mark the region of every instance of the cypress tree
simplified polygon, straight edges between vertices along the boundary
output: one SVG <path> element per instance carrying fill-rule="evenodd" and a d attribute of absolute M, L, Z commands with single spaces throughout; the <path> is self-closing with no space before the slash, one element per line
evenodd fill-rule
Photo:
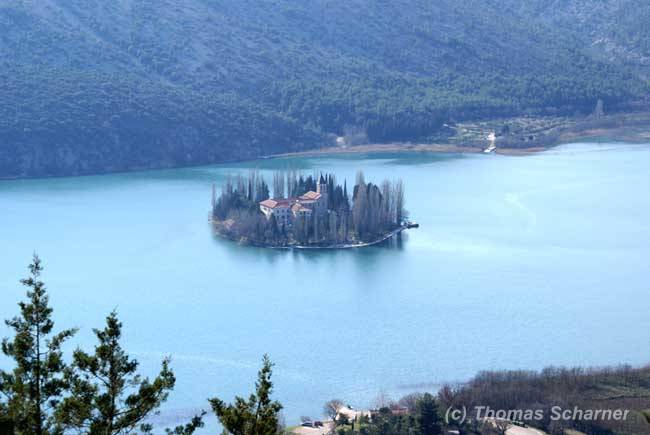
<path fill-rule="evenodd" d="M 2 352 L 15 361 L 16 366 L 12 372 L 0 371 L 0 392 L 6 398 L 6 403 L 0 405 L 0 409 L 13 423 L 17 432 L 41 435 L 57 433 L 58 429 L 52 416 L 52 411 L 58 404 L 68 385 L 63 374 L 66 367 L 62 357 L 61 347 L 66 340 L 73 336 L 76 330 L 68 329 L 53 334 L 54 323 L 45 284 L 39 279 L 43 269 L 39 256 L 34 255 L 32 262 L 29 266 L 30 276 L 20 282 L 28 288 L 27 301 L 19 303 L 20 315 L 5 322 L 15 333 L 12 340 L 5 338 L 2 343 Z"/>

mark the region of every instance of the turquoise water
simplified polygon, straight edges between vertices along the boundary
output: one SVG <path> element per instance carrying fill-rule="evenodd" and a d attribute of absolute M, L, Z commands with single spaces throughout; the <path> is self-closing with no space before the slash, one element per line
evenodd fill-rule
<path fill-rule="evenodd" d="M 178 383 L 160 418 L 167 422 L 206 406 L 206 397 L 249 393 L 263 352 L 269 353 L 275 364 L 276 397 L 284 403 L 287 422 L 296 422 L 300 415 L 320 416 L 323 402 L 336 396 L 358 407 L 370 404 L 381 391 L 395 397 L 413 390 L 435 389 L 441 381 L 463 381 L 480 370 L 511 368 L 539 369 L 547 365 L 645 364 L 650 358 L 647 349 L 650 327 L 650 146 L 580 143 L 525 157 L 489 155 L 386 155 L 269 160 L 229 165 L 101 176 L 0 182 L 0 319 L 14 315 L 25 291 L 17 284 L 35 250 L 46 264 L 46 277 L 59 327 L 81 327 L 75 345 L 92 345 L 91 327 L 101 326 L 106 313 L 116 308 L 125 324 L 125 347 L 140 360 L 144 371 L 152 374 L 163 355 L 172 355 Z M 356 169 L 364 169 L 368 181 L 401 177 L 406 185 L 408 210 L 421 227 L 384 246 L 344 251 L 290 252 L 245 247 L 213 237 L 207 222 L 211 182 L 222 182 L 227 174 L 255 167 L 266 170 L 290 167 L 306 171 L 330 171 L 352 183 Z"/>

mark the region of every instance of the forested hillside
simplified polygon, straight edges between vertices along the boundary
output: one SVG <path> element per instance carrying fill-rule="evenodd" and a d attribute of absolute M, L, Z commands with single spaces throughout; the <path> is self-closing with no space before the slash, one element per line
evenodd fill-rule
<path fill-rule="evenodd" d="M 648 5 L 635 0 L 604 1 L 584 0 L 537 0 L 523 1 L 507 0 L 512 8 L 519 11 L 522 16 L 538 20 L 547 25 L 560 27 L 572 32 L 574 38 L 582 43 L 584 49 L 597 58 L 607 61 L 623 63 L 647 78 L 650 76 L 650 9 Z"/>
<path fill-rule="evenodd" d="M 427 140 L 440 136 L 443 123 L 473 119 L 526 114 L 560 114 L 589 113 L 600 98 L 610 110 L 623 110 L 630 104 L 647 98 L 649 65 L 648 7 L 644 0 L 559 0 L 555 1 L 429 0 L 182 0 L 6 0 L 0 4 L 0 177 L 72 174 L 214 162 L 324 145 L 349 128 L 366 131 L 370 141 Z"/>

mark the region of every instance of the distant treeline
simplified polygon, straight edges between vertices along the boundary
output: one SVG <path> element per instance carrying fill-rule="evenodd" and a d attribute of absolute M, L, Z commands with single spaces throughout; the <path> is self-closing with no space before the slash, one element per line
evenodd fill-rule
<path fill-rule="evenodd" d="M 473 418 L 478 407 L 489 407 L 494 410 L 537 410 L 537 416 L 513 413 L 510 418 L 541 429 L 551 434 L 563 434 L 566 430 L 573 429 L 588 434 L 650 434 L 650 415 L 646 412 L 650 407 L 650 367 L 636 368 L 621 366 L 619 367 L 594 369 L 549 367 L 540 372 L 524 371 L 501 371 L 481 373 L 467 383 L 455 386 L 445 385 L 439 392 L 440 403 L 444 409 L 450 407 L 467 409 L 469 418 L 456 424 L 465 433 L 477 432 L 481 422 Z M 629 410 L 627 417 L 622 419 L 554 419 L 553 406 L 565 410 L 572 410 L 576 407 L 582 410 Z"/>
<path fill-rule="evenodd" d="M 260 210 L 259 202 L 270 197 L 268 184 L 258 172 L 252 171 L 247 178 L 240 175 L 226 181 L 219 196 L 214 198 L 212 213 L 218 232 L 232 239 L 261 245 L 280 246 L 301 245 L 330 246 L 368 242 L 374 241 L 400 226 L 406 217 L 404 187 L 402 180 L 394 182 L 386 180 L 379 185 L 365 181 L 364 173 L 358 172 L 354 188 L 349 193 L 346 180 L 341 186 L 332 173 L 324 175 L 327 187 L 327 211 L 323 214 L 314 212 L 308 217 L 296 216 L 286 225 L 278 221 L 273 214 L 269 219 Z M 274 174 L 273 187 L 274 198 L 294 198 L 317 189 L 317 176 L 305 176 L 294 171 Z"/>
<path fill-rule="evenodd" d="M 336 420 L 335 433 L 342 435 L 367 435 L 384 434 L 389 435 L 458 433 L 465 435 L 503 435 L 515 425 L 537 428 L 549 434 L 565 435 L 570 434 L 607 435 L 621 434 L 650 435 L 650 367 L 636 368 L 622 366 L 611 368 L 590 369 L 580 368 L 546 368 L 540 372 L 524 371 L 508 371 L 482 372 L 468 382 L 460 385 L 444 385 L 435 396 L 425 393 L 411 393 L 395 401 L 381 393 L 375 400 L 370 419 L 365 412 L 353 420 L 341 412 L 344 402 L 336 399 L 325 403 L 325 413 Z M 607 418 L 590 418 L 587 412 L 597 410 Z M 447 412 L 458 409 L 459 413 Z"/>

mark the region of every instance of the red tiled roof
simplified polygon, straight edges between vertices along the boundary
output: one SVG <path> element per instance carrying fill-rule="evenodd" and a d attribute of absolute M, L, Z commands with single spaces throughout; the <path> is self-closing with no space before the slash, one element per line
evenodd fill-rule
<path fill-rule="evenodd" d="M 300 196 L 300 199 L 303 200 L 315 200 L 319 199 L 322 195 L 319 193 L 312 191 L 308 191 L 310 192 L 306 192 L 304 195 Z"/>
<path fill-rule="evenodd" d="M 298 198 L 282 198 L 268 199 L 260 202 L 260 205 L 267 207 L 271 209 L 280 208 L 287 208 L 292 207 L 296 205 L 301 202 L 305 204 L 312 204 L 323 196 L 319 192 L 309 191 L 303 195 Z"/>
<path fill-rule="evenodd" d="M 265 206 L 272 209 L 277 208 L 287 208 L 291 206 L 292 202 L 290 199 L 268 199 L 263 201 L 262 202 L 261 200 L 260 205 Z"/>

